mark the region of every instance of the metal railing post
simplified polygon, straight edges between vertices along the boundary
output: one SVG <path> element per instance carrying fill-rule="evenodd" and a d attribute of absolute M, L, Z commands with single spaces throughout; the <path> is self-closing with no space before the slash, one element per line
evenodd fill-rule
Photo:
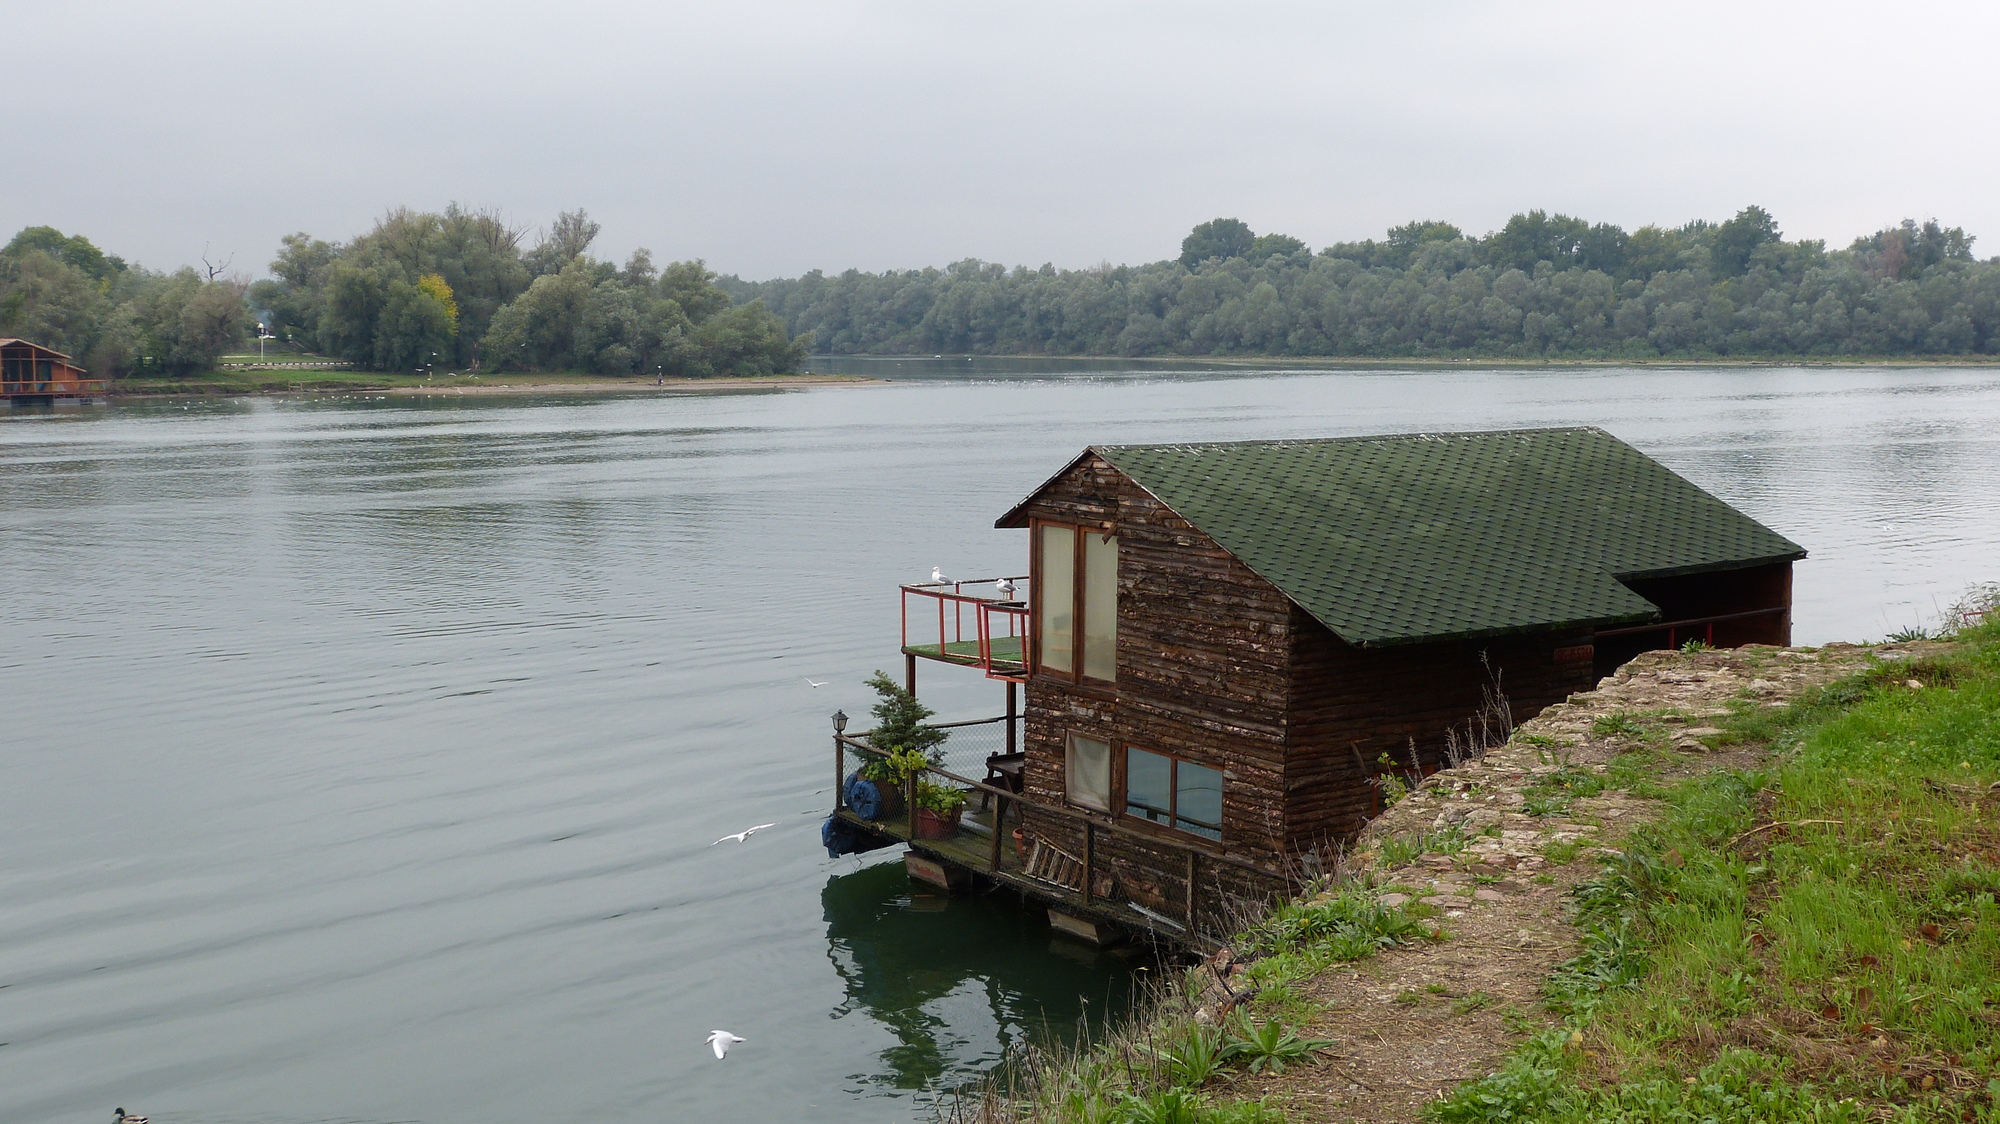
<path fill-rule="evenodd" d="M 836 775 L 834 809 L 838 809 L 844 805 L 844 785 L 845 777 L 844 756 L 845 748 L 841 735 L 835 734 L 834 739 L 836 755 Z"/>

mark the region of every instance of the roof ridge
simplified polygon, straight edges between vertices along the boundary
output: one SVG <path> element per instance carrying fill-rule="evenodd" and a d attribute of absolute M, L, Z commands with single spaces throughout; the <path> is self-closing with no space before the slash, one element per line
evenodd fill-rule
<path fill-rule="evenodd" d="M 1577 425 L 1567 426 L 1518 427 L 1488 430 L 1432 430 L 1395 433 L 1345 435 L 1329 437 L 1273 438 L 1226 441 L 1186 441 L 1108 444 L 1091 444 L 1089 450 L 1147 450 L 1300 446 L 1374 442 L 1400 442 L 1513 436 L 1567 434 L 1587 432 L 1611 435 L 1600 426 Z"/>

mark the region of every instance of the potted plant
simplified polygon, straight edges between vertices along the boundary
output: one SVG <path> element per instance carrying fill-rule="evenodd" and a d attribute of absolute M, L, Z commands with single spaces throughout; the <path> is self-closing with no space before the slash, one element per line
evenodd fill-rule
<path fill-rule="evenodd" d="M 910 780 L 928 767 L 943 765 L 942 746 L 949 732 L 924 724 L 935 713 L 879 669 L 866 684 L 880 696 L 871 712 L 876 721 L 873 729 L 863 736 L 875 751 L 846 782 L 845 792 L 847 805 L 865 819 L 878 820 L 903 814 Z"/>
<path fill-rule="evenodd" d="M 915 788 L 912 834 L 914 838 L 936 840 L 949 839 L 957 834 L 962 813 L 969 794 L 964 790 L 934 783 L 920 779 Z"/>
<path fill-rule="evenodd" d="M 871 755 L 849 780 L 847 790 L 847 804 L 866 819 L 877 820 L 901 815 L 905 810 L 905 793 L 910 778 L 932 762 L 922 753 L 914 750 L 900 750 L 884 755 Z"/>

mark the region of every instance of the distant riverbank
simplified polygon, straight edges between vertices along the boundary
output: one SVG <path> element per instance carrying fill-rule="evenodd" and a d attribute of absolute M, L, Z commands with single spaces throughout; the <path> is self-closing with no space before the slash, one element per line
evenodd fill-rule
<path fill-rule="evenodd" d="M 1057 355 L 1027 354 L 866 355 L 813 355 L 810 361 L 821 370 L 849 372 L 894 366 L 946 370 L 971 364 L 1007 364 L 1010 370 L 1043 367 L 1083 373 L 1095 369 L 1178 371 L 1183 370 L 1440 370 L 1490 368 L 1501 370 L 1734 368 L 1755 369 L 1817 369 L 1979 367 L 2000 365 L 2000 356 L 1886 357 L 1667 358 L 1626 358 L 1371 357 L 1223 356 L 1205 357 L 1167 356 Z"/>
<path fill-rule="evenodd" d="M 312 394 L 380 393 L 401 396 L 499 396 L 569 394 L 580 395 L 707 392 L 880 383 L 885 380 L 864 375 L 808 373 L 788 375 L 667 379 L 628 378 L 570 374 L 455 375 L 428 379 L 410 375 L 383 375 L 349 370 L 269 369 L 219 372 L 187 379 L 125 379 L 112 384 L 108 395 L 115 398 Z"/>

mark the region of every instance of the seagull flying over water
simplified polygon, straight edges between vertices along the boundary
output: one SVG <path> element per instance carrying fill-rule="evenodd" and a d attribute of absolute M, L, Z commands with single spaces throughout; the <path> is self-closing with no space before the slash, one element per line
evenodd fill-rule
<path fill-rule="evenodd" d="M 731 1045 L 747 1040 L 724 1030 L 712 1030 L 706 1040 L 718 1060 L 723 1059 Z"/>
<path fill-rule="evenodd" d="M 711 843 L 711 847 L 727 841 L 745 842 L 749 836 L 759 831 L 776 826 L 771 823 L 761 824 L 732 835 L 727 835 Z"/>
<path fill-rule="evenodd" d="M 932 583 L 945 584 L 949 584 L 951 580 L 943 574 L 941 567 L 934 566 L 932 570 L 931 579 Z"/>
<path fill-rule="evenodd" d="M 825 681 L 814 681 L 807 677 L 803 677 L 810 687 L 816 689 L 825 685 Z"/>
<path fill-rule="evenodd" d="M 995 582 L 996 591 L 1006 600 L 1012 600 L 1017 590 L 1016 584 L 1009 578 L 1003 577 Z"/>

